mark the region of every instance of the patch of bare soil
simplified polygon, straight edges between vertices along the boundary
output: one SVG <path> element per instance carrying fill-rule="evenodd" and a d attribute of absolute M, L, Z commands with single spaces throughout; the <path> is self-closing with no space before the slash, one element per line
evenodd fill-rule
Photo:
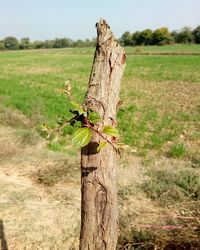
<path fill-rule="evenodd" d="M 38 140 L 24 140 L 24 134 L 18 129 L 10 127 L 5 127 L 1 126 L 0 129 L 0 233 L 0 241 L 7 245 L 7 249 L 25 249 L 29 250 L 36 249 L 77 249 L 79 228 L 80 206 L 79 175 L 76 176 L 76 181 L 70 181 L 67 183 L 61 179 L 54 187 L 45 186 L 37 183 L 34 176 L 41 170 L 58 167 L 58 163 L 66 166 L 71 164 L 70 159 L 66 159 L 66 155 L 59 153 L 50 152 L 46 148 L 46 143 L 40 138 L 36 136 Z"/>

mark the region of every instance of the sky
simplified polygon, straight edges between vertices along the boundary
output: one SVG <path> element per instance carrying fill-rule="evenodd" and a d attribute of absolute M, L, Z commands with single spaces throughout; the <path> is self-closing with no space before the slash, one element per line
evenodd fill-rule
<path fill-rule="evenodd" d="M 7 36 L 13 36 L 19 39 L 23 37 L 28 37 L 32 40 L 42 40 L 66 37 L 74 40 L 87 38 L 91 39 L 96 37 L 95 23 L 101 18 L 106 20 L 117 38 L 119 38 L 126 30 L 132 33 L 136 31 L 141 31 L 147 28 L 156 29 L 162 27 L 168 27 L 170 31 L 174 30 L 178 30 L 185 26 L 194 28 L 200 25 L 200 0 L 98 0 L 12 0 L 0 0 L 0 40 Z"/>

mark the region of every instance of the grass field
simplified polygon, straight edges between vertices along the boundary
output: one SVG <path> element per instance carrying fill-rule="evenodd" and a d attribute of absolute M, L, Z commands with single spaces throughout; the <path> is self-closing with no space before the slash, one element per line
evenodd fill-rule
<path fill-rule="evenodd" d="M 128 47 L 126 49 L 127 53 L 130 54 L 139 53 L 154 54 L 170 54 L 176 55 L 177 54 L 194 54 L 198 55 L 200 52 L 200 46 L 197 44 L 188 45 L 182 44 L 173 44 L 175 45 L 163 46 L 146 46 Z"/>
<path fill-rule="evenodd" d="M 120 233 L 118 249 L 187 249 L 197 249 L 200 235 L 199 210 L 200 184 L 200 64 L 200 45 L 174 45 L 172 46 L 154 46 L 134 48 L 127 48 L 127 64 L 121 88 L 122 111 L 118 111 L 118 125 L 121 137 L 129 147 L 127 151 L 119 161 L 118 178 L 118 186 L 120 210 Z M 23 51 L 0 52 L 0 157 L 0 178 L 2 182 L 0 192 L 0 220 L 4 221 L 5 234 L 7 238 L 9 249 L 16 245 L 18 249 L 77 249 L 78 240 L 80 200 L 79 185 L 79 169 L 78 152 L 71 144 L 69 134 L 56 141 L 46 141 L 41 136 L 41 123 L 45 123 L 55 127 L 57 118 L 64 116 L 69 116 L 68 110 L 70 106 L 69 101 L 59 92 L 66 80 L 70 80 L 73 88 L 73 93 L 78 101 L 83 101 L 86 90 L 92 64 L 94 48 L 73 49 Z M 25 233 L 27 226 L 36 221 L 31 230 Z M 49 209 L 43 210 L 47 203 Z M 12 219 L 20 215 L 17 221 Z M 70 134 L 72 130 L 66 130 Z M 17 227 L 22 228 L 20 232 Z"/>

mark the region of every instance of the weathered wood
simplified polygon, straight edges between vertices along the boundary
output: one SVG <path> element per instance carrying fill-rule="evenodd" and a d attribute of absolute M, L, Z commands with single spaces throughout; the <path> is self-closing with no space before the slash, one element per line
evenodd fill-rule
<path fill-rule="evenodd" d="M 112 250 L 116 249 L 118 229 L 118 212 L 117 203 L 116 176 L 116 153 L 114 147 L 109 144 L 97 154 L 97 147 L 102 139 L 97 133 L 93 132 L 92 140 L 86 147 L 82 148 L 81 155 L 81 191 L 82 195 L 81 216 L 80 250 Z M 97 45 L 94 57 L 93 65 L 89 81 L 88 91 L 85 100 L 84 104 L 87 109 L 91 109 L 99 113 L 101 117 L 101 121 L 96 125 L 96 129 L 100 130 L 107 125 L 116 126 L 116 109 L 119 99 L 120 84 L 125 66 L 125 52 L 115 39 L 106 21 L 101 19 L 96 25 L 97 29 Z"/>

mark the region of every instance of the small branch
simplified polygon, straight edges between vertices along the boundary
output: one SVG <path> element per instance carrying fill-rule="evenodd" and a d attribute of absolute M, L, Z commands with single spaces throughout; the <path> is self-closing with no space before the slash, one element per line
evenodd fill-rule
<path fill-rule="evenodd" d="M 89 128 L 95 132 L 107 142 L 111 145 L 112 145 L 115 150 L 117 151 L 117 147 L 108 139 L 104 136 L 101 132 L 94 128 L 90 125 Z"/>
<path fill-rule="evenodd" d="M 71 121 L 76 120 L 77 116 L 76 116 L 72 118 L 71 119 L 66 121 L 61 125 L 54 130 L 59 133 L 65 126 L 71 122 Z"/>

